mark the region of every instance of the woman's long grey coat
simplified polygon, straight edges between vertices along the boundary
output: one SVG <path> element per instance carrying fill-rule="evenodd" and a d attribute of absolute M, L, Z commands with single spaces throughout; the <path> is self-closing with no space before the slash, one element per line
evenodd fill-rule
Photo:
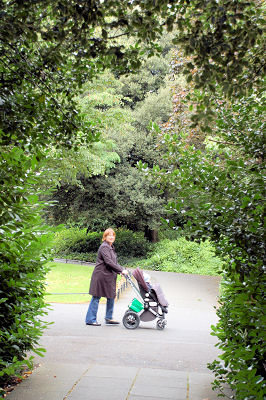
<path fill-rule="evenodd" d="M 117 263 L 117 257 L 113 246 L 110 246 L 105 240 L 99 248 L 96 263 L 91 279 L 89 294 L 99 297 L 115 298 L 116 294 L 116 284 L 117 274 L 121 273 L 124 268 Z"/>

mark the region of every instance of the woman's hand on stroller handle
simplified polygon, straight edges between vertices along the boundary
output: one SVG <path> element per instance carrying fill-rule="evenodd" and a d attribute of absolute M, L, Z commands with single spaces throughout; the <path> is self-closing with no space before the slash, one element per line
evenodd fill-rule
<path fill-rule="evenodd" d="M 128 276 L 129 272 L 125 269 L 121 272 L 122 275 L 127 276 Z"/>

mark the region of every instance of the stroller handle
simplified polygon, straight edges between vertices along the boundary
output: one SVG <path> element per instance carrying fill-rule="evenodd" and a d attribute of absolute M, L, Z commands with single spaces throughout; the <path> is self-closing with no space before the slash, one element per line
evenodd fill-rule
<path fill-rule="evenodd" d="M 131 277 L 131 274 L 127 274 L 129 275 L 124 275 L 126 279 L 130 284 L 132 288 L 133 289 L 140 299 L 142 303 L 144 303 L 143 300 L 143 299 L 139 290 L 133 281 Z"/>

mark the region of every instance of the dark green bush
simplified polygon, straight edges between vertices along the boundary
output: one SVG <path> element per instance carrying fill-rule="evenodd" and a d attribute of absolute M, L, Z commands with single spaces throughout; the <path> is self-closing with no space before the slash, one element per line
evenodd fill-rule
<path fill-rule="evenodd" d="M 118 230 L 116 233 L 116 237 L 115 246 L 118 257 L 124 257 L 128 258 L 135 257 L 145 257 L 149 251 L 151 247 L 150 243 L 147 240 L 142 232 L 133 232 L 129 230 Z"/>
<path fill-rule="evenodd" d="M 33 171 L 34 167 L 34 159 L 29 159 L 22 150 L 14 148 L 4 154 L 0 162 L 0 169 L 9 160 L 11 165 L 2 176 L 1 181 L 2 186 L 0 204 L 9 205 L 1 210 L 0 271 L 0 387 L 11 377 L 19 373 L 24 364 L 31 365 L 31 359 L 25 361 L 26 354 L 30 350 L 40 354 L 44 349 L 38 349 L 38 341 L 46 325 L 40 319 L 45 313 L 46 305 L 43 300 L 46 258 L 44 250 L 51 239 L 43 234 L 42 222 L 38 216 L 42 208 L 36 193 L 37 178 Z"/>
<path fill-rule="evenodd" d="M 261 400 L 265 398 L 266 391 L 265 376 L 265 342 L 266 338 L 265 329 L 265 303 L 261 300 L 264 296 L 262 283 L 263 277 L 256 273 L 245 277 L 244 281 L 240 280 L 236 273 L 234 279 L 227 273 L 224 278 L 223 293 L 220 299 L 221 307 L 218 308 L 217 313 L 219 317 L 219 321 L 216 326 L 212 326 L 213 333 L 219 340 L 218 348 L 222 350 L 220 357 L 221 362 L 216 360 L 208 366 L 215 374 L 214 388 L 221 390 L 224 383 L 229 381 L 231 387 L 235 393 L 235 399 L 248 400 Z"/>
<path fill-rule="evenodd" d="M 73 228 L 66 228 L 61 225 L 60 225 L 54 236 L 53 243 L 53 252 L 55 256 L 61 256 L 64 252 L 68 252 L 70 248 L 74 247 L 77 242 L 81 240 L 86 238 L 86 229 L 80 229 L 75 227 Z"/>
<path fill-rule="evenodd" d="M 95 254 L 95 258 L 93 261 L 96 261 L 96 255 L 99 247 L 102 242 L 102 238 L 103 232 L 96 232 L 86 233 L 86 229 L 80 230 L 77 228 L 70 228 L 61 230 L 55 234 L 54 245 L 54 254 L 56 257 L 69 258 L 72 256 L 79 260 L 82 258 L 85 262 L 84 258 L 88 253 L 89 257 L 88 261 L 92 261 L 92 253 Z M 141 232 L 133 232 L 129 230 L 119 229 L 116 232 L 115 248 L 119 259 L 121 256 L 124 262 L 128 258 L 141 257 L 145 257 L 150 249 L 150 244 Z"/>
<path fill-rule="evenodd" d="M 47 271 L 40 260 L 32 260 L 32 255 L 27 252 L 24 256 L 19 265 L 11 265 L 8 263 L 2 263 L 0 276 L 1 282 L 1 294 L 0 315 L 1 321 L 0 352 L 0 385 L 9 380 L 8 377 L 19 374 L 22 366 L 26 364 L 31 365 L 25 361 L 27 351 L 32 350 L 39 354 L 45 350 L 38 348 L 38 341 L 45 327 L 39 318 L 45 313 L 44 308 L 46 305 L 43 300 L 42 295 L 44 291 L 44 287 L 43 282 Z"/>
<path fill-rule="evenodd" d="M 68 247 L 69 252 L 82 253 L 86 253 L 97 252 L 100 245 L 102 241 L 102 233 L 92 232 L 93 233 L 88 233 L 85 238 L 78 239 L 77 241 Z"/>

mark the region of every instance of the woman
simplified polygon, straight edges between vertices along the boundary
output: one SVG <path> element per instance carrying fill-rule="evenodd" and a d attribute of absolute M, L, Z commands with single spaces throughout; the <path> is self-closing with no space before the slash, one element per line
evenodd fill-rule
<path fill-rule="evenodd" d="M 113 244 L 116 236 L 114 230 L 108 227 L 103 234 L 102 243 L 99 248 L 95 267 L 91 279 L 89 293 L 92 297 L 86 316 L 86 325 L 100 326 L 101 324 L 97 322 L 97 315 L 100 297 L 106 297 L 107 299 L 105 320 L 107 324 L 120 324 L 113 319 L 114 300 L 116 295 L 116 284 L 117 274 L 127 275 L 128 271 L 118 264 L 116 255 Z"/>

